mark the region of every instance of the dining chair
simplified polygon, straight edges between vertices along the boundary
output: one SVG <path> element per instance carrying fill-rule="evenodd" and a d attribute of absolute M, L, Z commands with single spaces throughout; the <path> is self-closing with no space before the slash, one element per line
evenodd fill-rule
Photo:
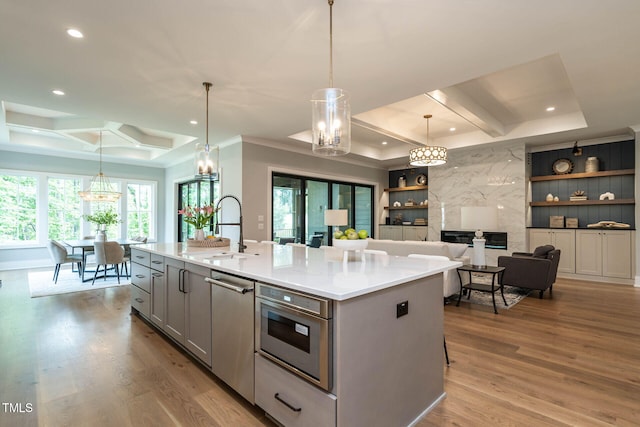
<path fill-rule="evenodd" d="M 123 263 L 124 257 L 124 250 L 118 242 L 112 241 L 103 242 L 97 241 L 94 244 L 95 257 L 97 264 L 92 283 L 93 285 L 100 269 L 100 265 L 104 267 L 104 280 L 106 280 L 107 274 L 107 267 L 110 263 L 114 269 L 118 279 L 118 283 L 120 283 L 120 270 L 119 266 Z"/>
<path fill-rule="evenodd" d="M 61 265 L 65 263 L 73 263 L 77 265 L 77 271 L 79 275 L 81 275 L 83 258 L 81 254 L 69 254 L 64 246 L 55 240 L 49 240 L 47 243 L 47 248 L 52 259 L 56 264 L 54 270 L 53 281 L 57 284 L 59 274 Z"/>
<path fill-rule="evenodd" d="M 284 244 L 286 245 L 284 246 L 301 247 L 306 247 L 306 245 L 301 243 L 289 242 Z"/>

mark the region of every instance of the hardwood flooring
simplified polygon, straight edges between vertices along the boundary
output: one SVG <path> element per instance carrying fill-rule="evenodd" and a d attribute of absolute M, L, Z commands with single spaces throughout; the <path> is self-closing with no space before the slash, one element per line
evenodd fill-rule
<path fill-rule="evenodd" d="M 137 317 L 130 315 L 128 288 L 113 288 L 33 299 L 29 298 L 26 270 L 0 272 L 0 389 L 0 426 L 272 426 L 261 410 L 249 404 Z M 639 425 L 640 414 L 640 289 L 627 286 L 560 280 L 554 286 L 553 298 L 539 299 L 533 294 L 511 309 L 493 315 L 491 306 L 445 306 L 445 332 L 452 366 L 444 367 L 446 399 L 417 426 L 562 426 Z"/>

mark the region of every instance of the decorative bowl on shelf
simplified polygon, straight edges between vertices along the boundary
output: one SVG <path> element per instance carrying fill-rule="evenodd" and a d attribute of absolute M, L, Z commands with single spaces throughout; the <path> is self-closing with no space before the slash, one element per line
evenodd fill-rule
<path fill-rule="evenodd" d="M 368 239 L 356 239 L 352 240 L 346 239 L 333 239 L 333 246 L 340 249 L 347 250 L 353 250 L 351 251 L 367 249 L 366 248 L 368 244 Z"/>

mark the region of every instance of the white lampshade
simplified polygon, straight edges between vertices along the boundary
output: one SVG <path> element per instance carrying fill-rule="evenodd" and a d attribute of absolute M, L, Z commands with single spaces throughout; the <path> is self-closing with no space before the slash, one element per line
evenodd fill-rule
<path fill-rule="evenodd" d="M 332 226 L 340 226 L 348 224 L 348 210 L 344 209 L 339 209 L 329 210 L 330 209 L 324 211 L 324 219 L 325 225 Z"/>
<path fill-rule="evenodd" d="M 466 230 L 494 231 L 498 229 L 497 207 L 479 207 L 461 207 L 461 229 Z"/>

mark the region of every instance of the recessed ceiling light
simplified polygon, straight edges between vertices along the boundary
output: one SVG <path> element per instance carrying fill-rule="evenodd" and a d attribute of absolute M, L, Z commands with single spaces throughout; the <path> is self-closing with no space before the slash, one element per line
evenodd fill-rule
<path fill-rule="evenodd" d="M 53 90 L 52 93 L 56 95 L 61 96 L 65 95 L 65 92 L 61 90 L 57 89 Z"/>
<path fill-rule="evenodd" d="M 41 132 L 37 129 L 32 129 L 32 132 L 34 133 L 38 133 Z"/>
<path fill-rule="evenodd" d="M 386 141 L 382 141 L 382 145 L 386 145 L 389 143 Z"/>
<path fill-rule="evenodd" d="M 196 120 L 192 120 L 191 119 L 190 124 L 195 125 L 199 124 L 198 123 Z"/>
<path fill-rule="evenodd" d="M 455 127 L 451 127 L 450 129 L 449 127 L 449 131 L 453 132 L 457 129 Z"/>
<path fill-rule="evenodd" d="M 555 110 L 555 107 L 551 106 L 549 107 L 547 107 L 546 110 L 547 112 L 551 112 Z"/>
<path fill-rule="evenodd" d="M 73 28 L 70 28 L 66 31 L 68 35 L 74 38 L 78 38 L 79 39 L 84 37 L 82 32 L 78 30 Z"/>

